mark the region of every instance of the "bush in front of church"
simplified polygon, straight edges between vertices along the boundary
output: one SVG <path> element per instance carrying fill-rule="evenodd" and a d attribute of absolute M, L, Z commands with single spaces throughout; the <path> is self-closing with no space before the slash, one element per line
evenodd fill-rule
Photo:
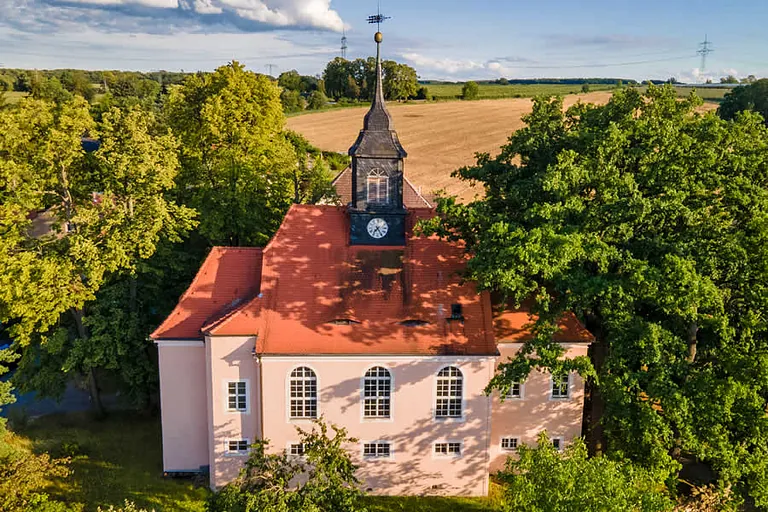
<path fill-rule="evenodd" d="M 291 455 L 284 451 L 277 453 L 268 453 L 269 441 L 260 439 L 252 445 L 249 457 L 239 477 L 209 499 L 207 506 L 208 512 L 284 512 L 300 510 L 307 512 L 359 512 L 364 510 L 362 503 L 363 494 L 358 487 L 360 483 L 355 476 L 357 466 L 352 463 L 349 453 L 342 447 L 347 443 L 356 443 L 357 439 L 349 438 L 346 429 L 327 423 L 321 418 L 313 422 L 312 430 L 305 431 L 297 427 L 299 441 L 303 449 L 303 456 Z"/>

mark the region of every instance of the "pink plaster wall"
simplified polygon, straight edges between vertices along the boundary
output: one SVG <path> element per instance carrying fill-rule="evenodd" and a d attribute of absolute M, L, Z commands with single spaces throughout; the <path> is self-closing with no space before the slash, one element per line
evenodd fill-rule
<path fill-rule="evenodd" d="M 578 374 L 571 374 L 569 399 L 550 399 L 551 377 L 549 373 L 534 371 L 524 383 L 523 399 L 508 399 L 500 401 L 498 393 L 493 394 L 492 428 L 490 450 L 490 471 L 494 472 L 502 468 L 506 459 L 511 453 L 501 449 L 501 437 L 518 437 L 520 443 L 535 445 L 539 433 L 546 429 L 550 437 L 562 437 L 566 444 L 581 435 L 584 394 L 584 381 Z M 500 355 L 499 362 L 503 362 L 515 355 L 522 345 L 518 343 L 498 344 Z M 565 344 L 567 357 L 574 357 L 587 354 L 588 344 L 575 344 Z"/>
<path fill-rule="evenodd" d="M 260 410 L 259 369 L 252 355 L 255 337 L 206 337 L 206 357 L 209 363 L 208 374 L 208 395 L 211 406 L 208 421 L 210 443 L 210 483 L 212 488 L 221 487 L 237 476 L 246 456 L 226 454 L 226 443 L 228 439 L 236 440 L 245 439 L 251 441 L 260 437 Z M 244 380 L 248 381 L 249 408 L 247 412 L 227 412 L 227 384 L 228 380 Z"/>
<path fill-rule="evenodd" d="M 206 394 L 206 369 L 205 350 L 201 342 L 198 346 L 190 346 L 198 342 L 163 342 L 158 346 L 163 456 L 163 471 L 195 471 L 208 463 L 208 425 L 206 419 L 208 404 Z"/>
<path fill-rule="evenodd" d="M 293 368 L 304 365 L 312 368 L 318 377 L 319 411 L 329 421 L 347 428 L 350 436 L 360 439 L 360 443 L 348 446 L 360 468 L 358 474 L 365 488 L 376 494 L 405 495 L 435 494 L 458 495 L 485 495 L 488 487 L 488 454 L 490 399 L 482 391 L 492 374 L 496 358 L 480 358 L 434 357 L 430 358 L 371 356 L 367 357 L 293 357 L 273 358 L 264 356 L 262 360 L 263 379 L 269 389 L 264 396 L 264 431 L 274 451 L 285 449 L 289 444 L 298 440 L 294 426 L 310 427 L 308 420 L 289 420 L 287 410 L 287 379 Z M 365 420 L 362 415 L 361 380 L 366 371 L 373 366 L 383 366 L 389 370 L 393 379 L 392 416 L 391 420 Z M 461 421 L 451 420 L 437 420 L 433 418 L 436 376 L 440 369 L 451 364 L 462 369 L 464 379 L 465 419 Z M 362 442 L 376 440 L 392 441 L 393 460 L 362 460 Z M 433 441 L 461 441 L 464 445 L 461 457 L 449 459 L 433 457 Z"/>

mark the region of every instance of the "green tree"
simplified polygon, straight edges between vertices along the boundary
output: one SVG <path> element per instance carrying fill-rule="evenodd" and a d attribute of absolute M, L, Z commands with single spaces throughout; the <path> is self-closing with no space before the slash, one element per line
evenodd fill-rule
<path fill-rule="evenodd" d="M 200 212 L 200 234 L 212 244 L 237 245 L 264 245 L 277 229 L 293 198 L 291 171 L 297 165 L 295 152 L 283 134 L 284 118 L 278 86 L 265 76 L 246 71 L 238 62 L 217 68 L 214 73 L 189 76 L 182 86 L 172 87 L 166 106 L 167 121 L 181 141 L 180 154 L 182 169 L 179 179 L 179 194 L 184 203 Z"/>
<path fill-rule="evenodd" d="M 589 93 L 590 91 L 590 85 L 586 83 L 582 85 L 581 90 L 582 93 Z"/>
<path fill-rule="evenodd" d="M 726 94 L 718 109 L 718 113 L 723 119 L 732 120 L 736 118 L 739 112 L 749 110 L 759 113 L 763 118 L 764 122 L 768 125 L 768 78 L 764 78 L 747 85 L 735 88 Z"/>
<path fill-rule="evenodd" d="M 468 81 L 463 85 L 462 90 L 462 99 L 467 100 L 474 100 L 478 98 L 479 92 L 479 87 L 477 83 L 473 81 Z"/>
<path fill-rule="evenodd" d="M 292 145 L 296 154 L 297 164 L 294 168 L 292 178 L 294 194 L 293 202 L 299 204 L 314 204 L 323 199 L 332 200 L 336 197 L 335 190 L 332 184 L 333 173 L 324 160 L 322 152 L 313 146 L 302 136 L 296 132 L 288 131 L 286 137 Z"/>
<path fill-rule="evenodd" d="M 301 76 L 296 70 L 293 70 L 282 73 L 279 77 L 278 80 L 278 85 L 284 89 L 288 90 L 293 91 L 301 92 Z"/>
<path fill-rule="evenodd" d="M 723 77 L 720 79 L 720 83 L 727 84 L 738 84 L 739 82 L 738 78 L 732 75 L 728 75 L 727 77 Z"/>
<path fill-rule="evenodd" d="M 251 448 L 251 453 L 239 477 L 209 499 L 207 508 L 208 512 L 286 512 L 297 510 L 316 512 L 355 512 L 365 510 L 361 504 L 362 494 L 358 488 L 359 482 L 355 475 L 356 468 L 344 446 L 358 441 L 348 437 L 346 429 L 325 422 L 321 419 L 315 421 L 311 430 L 307 431 L 297 428 L 299 440 L 304 450 L 304 456 L 299 458 L 287 454 L 285 450 L 278 453 L 269 453 L 268 441 L 257 440 Z"/>
<path fill-rule="evenodd" d="M 288 113 L 295 112 L 299 112 L 303 110 L 306 103 L 297 90 L 284 89 L 280 95 L 280 99 L 284 112 Z"/>
<path fill-rule="evenodd" d="M 403 100 L 416 96 L 418 88 L 417 74 L 415 69 L 405 64 L 400 64 L 393 61 L 385 61 L 382 63 L 383 79 L 383 87 L 386 99 L 395 100 Z"/>
<path fill-rule="evenodd" d="M 604 457 L 588 457 L 586 445 L 578 438 L 561 453 L 552 444 L 545 433 L 540 433 L 537 447 L 520 446 L 518 450 L 519 458 L 508 457 L 504 470 L 495 476 L 502 485 L 503 499 L 502 510 L 509 512 L 570 512 L 580 510 L 594 512 L 652 512 L 671 511 L 674 505 L 664 484 L 663 477 L 634 464 L 617 462 Z"/>
<path fill-rule="evenodd" d="M 95 90 L 85 73 L 79 70 L 65 70 L 61 78 L 61 82 L 65 89 L 71 93 L 79 95 L 90 101 L 95 97 Z"/>
<path fill-rule="evenodd" d="M 23 390 L 36 390 L 49 395 L 61 394 L 68 380 L 75 374 L 87 375 L 92 401 L 97 410 L 102 411 L 96 370 L 121 368 L 132 372 L 147 359 L 148 342 L 120 336 L 92 338 L 93 319 L 87 316 L 99 289 L 113 277 L 135 272 L 138 261 L 152 256 L 160 239 L 177 240 L 191 228 L 193 211 L 169 201 L 164 194 L 173 186 L 178 167 L 175 139 L 169 133 L 153 134 L 154 117 L 138 109 L 125 113 L 115 109 L 106 115 L 99 127 L 101 148 L 92 155 L 86 155 L 81 146 L 81 134 L 97 132 L 85 100 L 76 97 L 72 102 L 56 105 L 36 100 L 23 100 L 18 109 L 0 113 L 2 125 L 10 127 L 8 136 L 0 136 L 0 152 L 3 156 L 0 182 L 11 184 L 2 200 L 2 218 L 7 222 L 0 253 L 0 323 L 10 323 L 9 331 L 23 354 L 14 382 Z M 42 211 L 51 222 L 51 230 L 35 234 L 26 215 L 31 211 Z"/>
<path fill-rule="evenodd" d="M 328 99 L 324 93 L 319 90 L 315 90 L 310 94 L 308 102 L 308 108 L 312 110 L 316 110 L 324 108 L 328 104 Z"/>
<path fill-rule="evenodd" d="M 563 113 L 561 99 L 537 98 L 532 113 L 524 118 L 528 126 L 514 133 L 497 157 L 481 153 L 475 166 L 458 170 L 459 177 L 484 185 L 485 199 L 464 205 L 446 197 L 439 202 L 438 216 L 426 225 L 426 231 L 464 240 L 470 257 L 467 277 L 520 303 L 528 300 L 536 318 L 532 338 L 512 361 L 502 364 L 487 389 L 505 389 L 537 367 L 557 373 L 573 369 L 590 378 L 589 434 L 594 451 L 627 458 L 674 475 L 686 454 L 710 465 L 724 484 L 732 484 L 762 507 L 768 505 L 768 447 L 768 419 L 764 413 L 768 394 L 768 360 L 764 356 L 768 326 L 761 320 L 768 304 L 768 221 L 768 150 L 768 131 L 757 114 L 742 113 L 731 123 L 694 111 L 702 101 L 694 96 L 680 102 L 671 86 L 649 88 L 644 97 L 634 89 L 617 91 L 605 106 L 575 105 Z M 596 337 L 589 359 L 561 359 L 563 348 L 551 339 L 563 311 L 575 311 Z"/>
<path fill-rule="evenodd" d="M 325 87 L 325 91 L 327 95 L 337 101 L 347 95 L 348 79 L 351 74 L 351 66 L 349 61 L 340 57 L 336 57 L 326 65 L 323 75 L 323 82 Z"/>

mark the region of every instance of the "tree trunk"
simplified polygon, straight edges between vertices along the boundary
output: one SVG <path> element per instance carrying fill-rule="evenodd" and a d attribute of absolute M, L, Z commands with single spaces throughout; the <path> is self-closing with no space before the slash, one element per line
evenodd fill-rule
<path fill-rule="evenodd" d="M 100 390 L 95 372 L 93 368 L 89 368 L 87 376 L 88 380 L 89 396 L 93 412 L 95 413 L 98 418 L 104 417 L 106 413 L 101 397 Z M 84 340 L 88 340 L 88 333 L 83 322 L 83 315 L 84 313 L 82 309 L 72 309 L 72 314 L 74 318 L 79 337 Z"/>
<path fill-rule="evenodd" d="M 603 454 L 605 450 L 605 437 L 602 423 L 605 407 L 605 403 L 598 386 L 594 380 L 590 379 L 585 384 L 585 396 L 583 420 L 583 434 L 590 452 L 594 456 Z M 603 366 L 608 352 L 608 343 L 604 338 L 601 323 L 597 315 L 588 315 L 586 326 L 595 337 L 595 341 L 589 348 L 589 356 L 597 375 L 601 375 Z"/>
<path fill-rule="evenodd" d="M 697 350 L 697 339 L 698 325 L 694 320 L 689 326 L 688 335 L 688 355 L 686 359 L 688 363 L 692 363 L 695 361 Z"/>

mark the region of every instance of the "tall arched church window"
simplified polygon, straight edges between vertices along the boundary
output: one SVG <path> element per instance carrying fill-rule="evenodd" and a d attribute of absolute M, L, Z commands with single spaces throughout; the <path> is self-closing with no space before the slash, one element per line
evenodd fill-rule
<path fill-rule="evenodd" d="M 374 168 L 367 174 L 367 197 L 369 203 L 378 204 L 389 204 L 389 177 L 385 172 L 378 168 Z"/>
<path fill-rule="evenodd" d="M 449 366 L 440 370 L 437 377 L 435 418 L 458 418 L 462 417 L 463 388 L 463 374 L 457 367 Z"/>
<path fill-rule="evenodd" d="M 289 390 L 290 395 L 289 402 L 289 415 L 291 419 L 313 419 L 317 418 L 317 378 L 314 371 L 307 367 L 297 367 L 290 373 Z"/>
<path fill-rule="evenodd" d="M 391 413 L 391 377 L 390 373 L 386 368 L 380 367 L 375 367 L 368 370 L 365 375 L 363 381 L 363 405 L 364 409 L 363 413 L 365 418 L 389 418 Z"/>

